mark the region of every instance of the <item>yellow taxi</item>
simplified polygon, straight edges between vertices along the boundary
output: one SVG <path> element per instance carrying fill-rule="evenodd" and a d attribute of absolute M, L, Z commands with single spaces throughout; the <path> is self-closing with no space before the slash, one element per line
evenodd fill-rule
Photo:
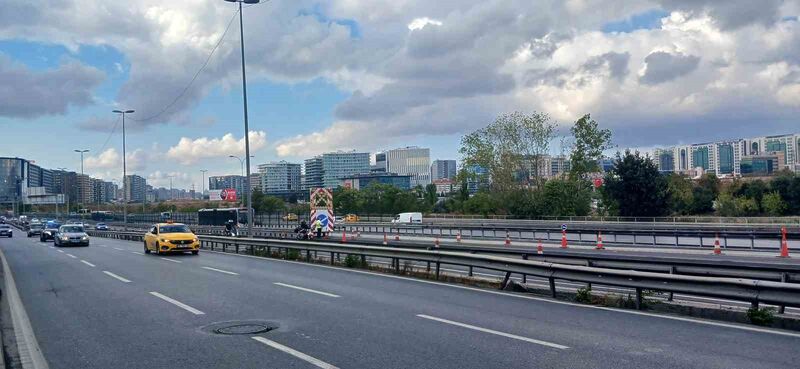
<path fill-rule="evenodd" d="M 155 252 L 157 254 L 176 252 L 185 252 L 190 251 L 196 255 L 199 253 L 200 243 L 196 235 L 185 224 L 169 222 L 167 223 L 160 223 L 153 225 L 150 229 L 144 236 L 144 252 L 147 253 Z"/>
<path fill-rule="evenodd" d="M 360 218 L 355 214 L 347 214 L 345 217 L 345 222 L 351 223 L 354 222 L 358 222 Z"/>
<path fill-rule="evenodd" d="M 289 213 L 284 216 L 281 218 L 285 221 L 297 221 L 298 219 L 298 218 L 297 214 L 293 213 Z"/>

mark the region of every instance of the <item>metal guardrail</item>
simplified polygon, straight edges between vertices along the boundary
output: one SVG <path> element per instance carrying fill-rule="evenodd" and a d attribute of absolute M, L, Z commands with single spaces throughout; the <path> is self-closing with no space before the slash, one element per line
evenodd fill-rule
<path fill-rule="evenodd" d="M 800 285 L 790 283 L 761 280 L 673 274 L 644 271 L 614 269 L 606 267 L 571 265 L 543 261 L 519 259 L 492 255 L 445 251 L 338 244 L 327 242 L 223 237 L 200 235 L 200 240 L 203 248 L 228 252 L 228 248 L 237 253 L 257 254 L 270 253 L 272 249 L 297 251 L 305 255 L 306 260 L 311 260 L 311 253 L 330 253 L 332 264 L 336 254 L 358 255 L 364 263 L 367 257 L 390 259 L 396 272 L 400 273 L 400 260 L 407 260 L 435 264 L 435 278 L 439 278 L 441 265 L 454 265 L 505 272 L 504 285 L 512 273 L 548 279 L 551 293 L 555 297 L 556 292 L 555 281 L 562 280 L 635 289 L 637 309 L 642 307 L 642 291 L 653 290 L 690 295 L 749 302 L 755 308 L 761 303 L 783 306 L 800 307 Z M 92 235 L 137 241 L 142 241 L 142 232 L 130 232 L 90 231 Z"/>

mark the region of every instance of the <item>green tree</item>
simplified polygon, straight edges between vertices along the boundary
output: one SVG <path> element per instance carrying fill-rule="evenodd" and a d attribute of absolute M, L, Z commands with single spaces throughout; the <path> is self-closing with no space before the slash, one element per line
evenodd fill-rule
<path fill-rule="evenodd" d="M 698 182 L 698 185 L 694 188 L 692 193 L 693 199 L 691 210 L 691 214 L 706 214 L 714 211 L 714 200 L 718 197 L 720 185 L 719 180 L 714 174 L 707 174 L 702 176 Z"/>
<path fill-rule="evenodd" d="M 496 212 L 496 208 L 494 202 L 489 194 L 481 192 L 476 194 L 466 201 L 464 205 L 465 211 L 471 214 L 482 214 L 485 218 L 488 214 Z"/>
<path fill-rule="evenodd" d="M 275 197 L 263 194 L 260 190 L 257 189 L 252 192 L 253 202 L 253 208 L 256 212 L 263 213 L 274 213 L 279 212 L 285 210 L 285 204 L 283 200 Z"/>
<path fill-rule="evenodd" d="M 778 192 L 771 192 L 764 195 L 761 202 L 761 207 L 766 215 L 773 216 L 780 216 L 784 214 L 787 208 L 786 204 L 783 200 Z"/>
<path fill-rule="evenodd" d="M 438 199 L 438 196 L 437 189 L 436 185 L 431 183 L 427 185 L 426 184 L 424 197 L 429 206 L 431 206 L 435 205 Z"/>
<path fill-rule="evenodd" d="M 692 210 L 693 194 L 694 185 L 690 179 L 680 174 L 673 173 L 667 176 L 667 181 L 669 193 L 669 208 L 674 214 L 685 215 L 690 214 Z"/>
<path fill-rule="evenodd" d="M 335 213 L 340 214 L 358 213 L 362 211 L 363 203 L 360 191 L 350 188 L 338 187 L 340 188 L 335 189 L 333 195 Z"/>
<path fill-rule="evenodd" d="M 492 190 L 503 192 L 512 190 L 520 186 L 520 179 L 529 180 L 535 185 L 540 185 L 539 168 L 543 163 L 542 157 L 548 152 L 549 145 L 554 136 L 555 124 L 546 114 L 538 113 L 528 115 L 518 112 L 499 116 L 495 121 L 486 127 L 475 131 L 462 137 L 460 151 L 465 167 L 478 166 L 487 170 L 491 181 Z"/>
<path fill-rule="evenodd" d="M 614 167 L 606 176 L 603 188 L 604 195 L 615 203 L 620 216 L 660 216 L 665 214 L 668 210 L 669 191 L 667 181 L 659 172 L 655 164 L 650 158 L 641 156 L 638 152 L 634 153 L 626 151 L 623 157 L 618 152 Z"/>
<path fill-rule="evenodd" d="M 607 129 L 600 129 L 598 123 L 592 119 L 590 115 L 586 114 L 575 122 L 574 126 L 570 129 L 575 140 L 573 146 L 570 159 L 570 177 L 574 179 L 585 179 L 586 174 L 599 171 L 598 161 L 601 159 L 603 152 L 611 147 L 611 131 Z"/>
<path fill-rule="evenodd" d="M 546 215 L 557 216 L 584 216 L 589 214 L 591 209 L 591 184 L 587 181 L 575 179 L 551 179 L 545 183 L 542 193 L 543 211 Z"/>
<path fill-rule="evenodd" d="M 784 170 L 771 180 L 770 187 L 771 191 L 779 193 L 783 201 L 786 205 L 785 215 L 800 215 L 800 177 L 787 170 Z"/>

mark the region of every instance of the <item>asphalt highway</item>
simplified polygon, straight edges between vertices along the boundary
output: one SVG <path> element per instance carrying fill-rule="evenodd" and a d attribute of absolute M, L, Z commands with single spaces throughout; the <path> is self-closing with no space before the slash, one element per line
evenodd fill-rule
<path fill-rule="evenodd" d="M 630 311 L 584 306 L 554 300 L 324 266 L 201 251 L 201 255 L 145 256 L 141 243 L 95 238 L 87 248 L 56 248 L 49 244 L 18 236 L 12 239 L 0 239 L 0 248 L 7 259 L 40 346 L 51 368 L 544 368 L 795 368 L 800 356 L 800 333 Z M 258 334 L 224 335 L 212 333 L 214 327 L 237 330 L 257 324 L 278 326 L 275 330 Z"/>

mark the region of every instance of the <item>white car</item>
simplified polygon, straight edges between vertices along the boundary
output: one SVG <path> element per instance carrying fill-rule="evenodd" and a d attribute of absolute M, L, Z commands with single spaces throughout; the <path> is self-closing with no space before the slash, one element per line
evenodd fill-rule
<path fill-rule="evenodd" d="M 394 223 L 407 224 L 422 224 L 422 213 L 418 212 L 408 212 L 406 213 L 400 213 L 390 222 Z"/>
<path fill-rule="evenodd" d="M 0 224 L 0 237 L 9 237 L 9 238 L 13 237 L 13 231 L 11 227 L 9 225 L 5 224 Z"/>

